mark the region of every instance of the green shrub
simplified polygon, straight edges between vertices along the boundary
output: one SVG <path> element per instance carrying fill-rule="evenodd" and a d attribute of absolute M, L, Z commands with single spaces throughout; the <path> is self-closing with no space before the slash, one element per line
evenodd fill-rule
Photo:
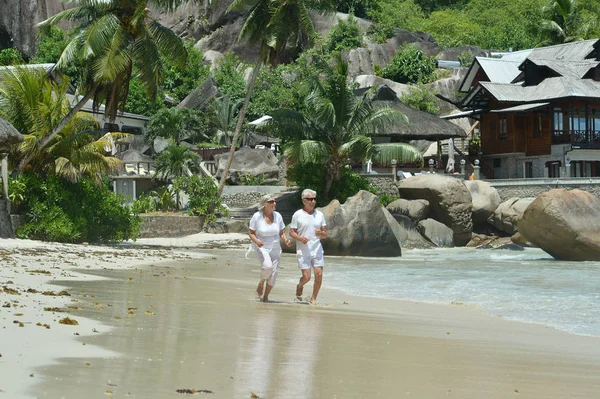
<path fill-rule="evenodd" d="M 396 196 L 391 196 L 385 193 L 380 193 L 382 194 L 378 194 L 379 199 L 383 207 L 384 206 L 385 207 L 392 202 L 400 198 Z"/>
<path fill-rule="evenodd" d="M 337 23 L 329 33 L 324 44 L 324 49 L 329 52 L 346 50 L 350 50 L 355 48 L 362 47 L 363 43 L 361 30 L 358 24 L 358 20 L 351 14 L 348 17 L 347 22 L 339 18 Z"/>
<path fill-rule="evenodd" d="M 393 80 L 400 83 L 411 84 L 428 83 L 432 81 L 434 75 L 435 67 L 434 57 L 426 56 L 423 52 L 413 45 L 404 45 L 392 59 L 390 63 L 386 65 L 381 73 L 381 77 Z"/>
<path fill-rule="evenodd" d="M 20 65 L 25 64 L 22 54 L 16 49 L 12 48 L 8 48 L 0 51 L 0 66 Z"/>
<path fill-rule="evenodd" d="M 157 210 L 156 199 L 153 197 L 147 195 L 143 193 L 137 199 L 133 201 L 131 209 L 134 214 L 147 213 L 153 212 Z"/>
<path fill-rule="evenodd" d="M 132 213 L 130 209 L 123 204 L 124 197 L 115 195 L 105 184 L 99 186 L 89 179 L 85 178 L 76 183 L 71 183 L 54 176 L 43 177 L 31 174 L 27 174 L 20 177 L 25 185 L 22 213 L 26 219 L 26 224 L 16 232 L 20 238 L 25 238 L 65 242 L 112 242 L 133 239 L 139 235 L 140 219 Z"/>
<path fill-rule="evenodd" d="M 240 176 L 240 181 L 241 185 L 248 186 L 259 186 L 263 184 L 264 182 L 264 176 L 263 174 L 256 176 L 254 176 L 250 174 L 243 174 L 241 175 Z"/>
<path fill-rule="evenodd" d="M 151 194 L 155 199 L 156 205 L 156 209 L 165 212 L 175 210 L 179 207 L 175 200 L 175 190 L 166 186 L 162 186 L 151 192 Z"/>
<path fill-rule="evenodd" d="M 212 179 L 206 177 L 202 178 L 196 175 L 188 177 L 178 177 L 174 182 L 173 186 L 175 190 L 180 191 L 188 195 L 188 210 L 191 215 L 200 216 L 205 224 L 213 223 L 216 219 L 218 214 L 227 215 L 227 210 L 222 204 L 221 199 L 217 194 L 217 188 Z"/>
<path fill-rule="evenodd" d="M 325 177 L 325 171 L 322 165 L 310 164 L 291 166 L 288 170 L 286 178 L 302 189 L 308 188 L 317 192 L 318 199 L 324 198 Z M 347 168 L 342 169 L 340 180 L 332 182 L 329 199 L 336 199 L 343 203 L 351 196 L 355 195 L 358 191 L 363 190 L 371 191 L 367 180 L 363 178 L 357 173 Z M 300 191 L 298 198 L 298 203 L 301 204 Z M 320 206 L 325 206 L 325 203 L 319 203 Z"/>
<path fill-rule="evenodd" d="M 402 102 L 411 107 L 431 114 L 436 115 L 439 110 L 437 103 L 437 98 L 435 95 L 435 91 L 423 85 L 410 86 L 408 93 L 403 93 L 400 98 Z"/>
<path fill-rule="evenodd" d="M 462 67 L 469 67 L 473 61 L 474 60 L 474 56 L 472 52 L 470 51 L 465 51 L 467 50 L 463 51 L 458 55 L 458 59 Z"/>

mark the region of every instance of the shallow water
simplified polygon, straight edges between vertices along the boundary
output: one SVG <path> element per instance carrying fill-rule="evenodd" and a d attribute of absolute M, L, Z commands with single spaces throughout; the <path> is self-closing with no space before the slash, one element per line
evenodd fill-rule
<path fill-rule="evenodd" d="M 502 346 L 495 341 L 466 348 L 465 344 L 474 337 L 460 336 L 465 326 L 450 315 L 420 320 L 417 334 L 403 335 L 408 319 L 354 313 L 340 305 L 315 307 L 285 302 L 287 290 L 291 300 L 294 286 L 277 285 L 271 297 L 284 301 L 270 305 L 251 301 L 259 271 L 254 259 L 244 260 L 242 251 L 226 260 L 195 261 L 133 270 L 84 270 L 110 280 L 57 282 L 66 285 L 83 309 L 69 316 L 96 319 L 98 334 L 83 339 L 78 344 L 92 344 L 120 354 L 115 357 L 84 359 L 60 359 L 57 364 L 35 370 L 38 383 L 30 392 L 37 398 L 180 398 L 177 389 L 205 389 L 215 392 L 198 397 L 247 398 L 254 392 L 264 398 L 356 397 L 397 397 L 399 388 L 405 396 L 418 389 L 422 397 L 446 397 L 451 390 L 463 398 L 503 398 L 513 394 L 516 384 L 524 393 L 526 385 L 541 391 L 528 397 L 548 398 L 541 387 L 550 386 L 543 373 L 533 372 L 557 361 L 532 345 Z M 439 303 L 461 302 L 474 304 L 486 312 L 524 321 L 543 323 L 582 334 L 597 335 L 598 303 L 600 264 L 555 262 L 538 250 L 519 252 L 461 249 L 406 252 L 402 258 L 387 259 L 326 257 L 324 291 L 335 287 L 353 294 Z M 593 378 L 569 365 L 553 371 L 570 381 L 557 380 L 555 389 L 569 389 Z M 296 283 L 298 275 L 291 256 L 285 257 L 279 279 Z M 509 385 L 498 387 L 498 369 L 511 369 Z M 420 377 L 431 375 L 438 383 L 430 384 Z M 494 367 L 486 367 L 472 359 L 480 359 Z M 589 370 L 596 378 L 596 365 Z"/>
<path fill-rule="evenodd" d="M 497 250 L 478 250 L 469 248 L 404 251 L 402 258 L 386 259 L 358 258 L 350 261 L 346 258 L 329 258 L 327 262 L 327 285 L 354 295 L 398 299 L 432 303 L 448 304 L 455 302 L 475 305 L 487 314 L 524 322 L 544 324 L 564 331 L 583 335 L 600 336 L 600 262 L 571 262 L 557 261 L 539 249 L 527 249 L 523 251 Z"/>

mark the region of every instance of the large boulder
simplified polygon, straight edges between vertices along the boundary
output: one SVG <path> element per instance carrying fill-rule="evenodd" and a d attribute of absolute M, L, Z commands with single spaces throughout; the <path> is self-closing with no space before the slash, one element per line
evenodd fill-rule
<path fill-rule="evenodd" d="M 390 203 L 385 208 L 398 220 L 398 216 L 404 216 L 409 218 L 412 222 L 416 223 L 428 217 L 430 207 L 428 201 L 423 199 L 413 200 L 409 200 L 401 198 Z"/>
<path fill-rule="evenodd" d="M 526 240 L 539 247 L 557 259 L 587 261 L 600 261 L 600 198 L 587 192 L 579 190 L 568 191 L 561 189 L 554 189 L 539 196 L 528 206 L 518 224 L 519 231 Z"/>
<path fill-rule="evenodd" d="M 474 226 L 486 223 L 488 219 L 500 204 L 501 200 L 500 196 L 495 188 L 490 185 L 490 183 L 479 180 L 475 180 L 471 181 L 465 181 L 465 185 L 471 194 L 473 207 L 472 213 Z"/>
<path fill-rule="evenodd" d="M 367 43 L 367 47 L 358 48 L 343 52 L 343 56 L 348 64 L 348 73 L 351 78 L 360 75 L 374 75 L 375 65 L 383 68 L 396 55 L 398 50 L 405 44 L 411 44 L 423 51 L 426 55 L 433 56 L 437 55 L 440 50 L 432 36 L 430 34 L 422 32 L 412 32 L 401 29 L 397 29 L 394 36 L 382 44 L 374 43 Z"/>
<path fill-rule="evenodd" d="M 496 228 L 507 234 L 512 235 L 518 231 L 517 223 L 521 218 L 525 210 L 534 200 L 534 198 L 523 198 L 513 197 L 506 201 L 502 202 L 488 219 L 488 222 Z"/>
<path fill-rule="evenodd" d="M 336 200 L 331 201 L 327 206 L 318 209 L 324 213 L 327 224 L 328 238 L 322 241 L 325 253 L 331 255 L 378 256 L 376 257 L 401 256 L 401 247 L 392 227 L 396 222 L 381 204 L 378 197 L 369 192 L 361 190 L 355 195 L 351 197 L 342 205 Z"/>
<path fill-rule="evenodd" d="M 262 175 L 263 184 L 269 184 L 276 183 L 279 178 L 279 168 L 277 159 L 270 149 L 253 149 L 249 147 L 243 147 L 234 153 L 234 157 L 231 166 L 227 179 L 228 183 L 234 185 L 241 185 L 245 176 L 260 178 Z M 227 161 L 229 157 L 229 153 L 219 154 L 214 156 L 217 166 L 216 178 L 219 179 L 222 177 Z"/>
<path fill-rule="evenodd" d="M 442 223 L 451 228 L 454 233 L 454 244 L 458 246 L 463 246 L 467 244 L 471 238 L 473 226 L 472 219 L 472 204 L 471 195 L 463 182 L 455 178 L 434 174 L 425 174 L 412 177 L 402 181 L 398 184 L 400 196 L 406 199 L 424 199 L 428 201 L 430 205 L 430 217 Z"/>
<path fill-rule="evenodd" d="M 432 244 L 423 237 L 413 222 L 408 216 L 402 215 L 393 215 L 385 209 L 384 213 L 401 247 L 407 249 L 412 249 L 416 248 L 420 249 L 431 248 Z"/>
<path fill-rule="evenodd" d="M 419 223 L 417 228 L 420 233 L 424 237 L 432 243 L 439 247 L 453 247 L 454 245 L 453 231 L 445 225 L 433 219 L 425 219 Z"/>

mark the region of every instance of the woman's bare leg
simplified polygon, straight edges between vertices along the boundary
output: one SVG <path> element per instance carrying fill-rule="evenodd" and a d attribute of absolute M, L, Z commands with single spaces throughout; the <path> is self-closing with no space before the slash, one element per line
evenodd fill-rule
<path fill-rule="evenodd" d="M 273 287 L 273 286 L 267 283 L 266 285 L 266 289 L 264 293 L 264 295 L 262 299 L 263 302 L 268 302 L 269 300 L 269 298 L 268 297 Z"/>
<path fill-rule="evenodd" d="M 257 287 L 256 291 L 256 295 L 259 297 L 262 297 L 263 295 L 264 288 L 264 284 L 266 280 L 260 280 Z"/>

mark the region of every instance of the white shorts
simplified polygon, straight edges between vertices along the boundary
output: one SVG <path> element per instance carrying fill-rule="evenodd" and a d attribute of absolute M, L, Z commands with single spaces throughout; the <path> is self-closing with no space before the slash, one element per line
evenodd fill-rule
<path fill-rule="evenodd" d="M 261 248 L 257 248 L 256 252 L 259 260 L 261 264 L 261 269 L 260 276 L 261 280 L 267 280 L 267 284 L 271 286 L 275 285 L 278 273 L 278 267 L 280 260 L 281 252 L 281 248 L 276 248 L 270 251 L 268 250 L 261 250 Z"/>
<path fill-rule="evenodd" d="M 298 267 L 302 270 L 304 270 L 316 267 L 324 267 L 324 255 L 323 251 L 318 251 L 315 257 L 310 254 L 297 253 Z"/>

